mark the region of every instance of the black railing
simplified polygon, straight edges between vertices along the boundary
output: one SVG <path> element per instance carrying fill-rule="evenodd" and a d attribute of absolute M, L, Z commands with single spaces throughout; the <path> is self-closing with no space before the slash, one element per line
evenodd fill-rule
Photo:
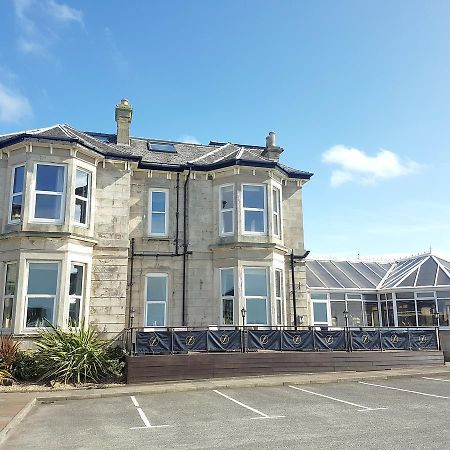
<path fill-rule="evenodd" d="M 435 327 L 381 328 L 364 327 L 336 329 L 313 327 L 236 327 L 203 328 L 189 327 L 166 328 L 162 329 L 132 328 L 125 330 L 127 352 L 132 355 L 169 354 L 196 352 L 239 352 L 272 351 L 373 351 L 396 350 L 440 350 L 439 329 Z"/>

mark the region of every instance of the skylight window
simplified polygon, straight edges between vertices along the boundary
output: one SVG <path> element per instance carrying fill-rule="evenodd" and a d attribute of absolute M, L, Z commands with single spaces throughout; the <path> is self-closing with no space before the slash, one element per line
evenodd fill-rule
<path fill-rule="evenodd" d="M 107 136 L 101 135 L 98 135 L 94 136 L 96 140 L 97 140 L 104 143 L 109 143 L 109 137 Z"/>
<path fill-rule="evenodd" d="M 173 144 L 163 143 L 152 143 L 148 142 L 148 148 L 150 151 L 154 151 L 170 153 L 174 153 L 176 152 L 175 147 Z"/>

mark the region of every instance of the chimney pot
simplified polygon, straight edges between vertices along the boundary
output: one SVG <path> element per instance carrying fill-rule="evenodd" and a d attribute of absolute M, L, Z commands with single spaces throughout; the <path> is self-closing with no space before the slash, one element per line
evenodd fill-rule
<path fill-rule="evenodd" d="M 261 155 L 262 156 L 271 160 L 274 161 L 278 162 L 281 154 L 284 150 L 281 148 L 276 146 L 276 136 L 275 132 L 271 131 L 266 138 L 266 146 L 264 150 Z"/>
<path fill-rule="evenodd" d="M 117 144 L 124 145 L 130 145 L 130 126 L 132 118 L 132 114 L 133 110 L 127 99 L 122 99 L 119 104 L 116 105 L 115 112 L 115 118 L 117 125 Z"/>

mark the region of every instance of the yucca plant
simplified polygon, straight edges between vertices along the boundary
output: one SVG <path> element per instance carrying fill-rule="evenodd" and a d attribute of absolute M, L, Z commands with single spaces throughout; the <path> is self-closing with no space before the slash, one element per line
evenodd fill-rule
<path fill-rule="evenodd" d="M 117 361 L 111 358 L 108 350 L 109 342 L 100 339 L 97 332 L 90 327 L 85 327 L 83 322 L 79 328 L 70 328 L 66 331 L 55 327 L 41 330 L 35 344 L 37 348 L 36 356 L 41 372 L 40 380 L 54 380 L 66 383 L 72 382 L 79 383 L 91 381 L 99 382 L 111 373 L 111 368 L 116 367 Z"/>
<path fill-rule="evenodd" d="M 12 382 L 11 380 L 15 380 L 14 379 L 11 373 L 5 369 L 4 369 L 0 367 L 0 386 L 4 384 L 6 380 L 9 380 L 9 383 L 13 383 Z"/>

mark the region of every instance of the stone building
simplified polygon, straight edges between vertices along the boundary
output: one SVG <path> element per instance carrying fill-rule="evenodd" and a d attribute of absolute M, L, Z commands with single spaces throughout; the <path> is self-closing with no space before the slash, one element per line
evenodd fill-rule
<path fill-rule="evenodd" d="M 308 316 L 304 256 L 302 204 L 302 187 L 313 174 L 285 166 L 278 160 L 283 150 L 275 144 L 275 133 L 269 133 L 265 147 L 216 142 L 203 145 L 130 137 L 132 107 L 123 99 L 115 108 L 117 134 L 81 132 L 65 124 L 0 136 L 0 325 L 2 331 L 25 337 L 32 336 L 40 326 L 78 324 L 83 321 L 91 323 L 110 339 L 132 323 L 138 328 L 234 325 L 245 323 L 251 325 L 290 325 L 297 319 L 292 310 L 295 299 L 297 316 Z"/>

